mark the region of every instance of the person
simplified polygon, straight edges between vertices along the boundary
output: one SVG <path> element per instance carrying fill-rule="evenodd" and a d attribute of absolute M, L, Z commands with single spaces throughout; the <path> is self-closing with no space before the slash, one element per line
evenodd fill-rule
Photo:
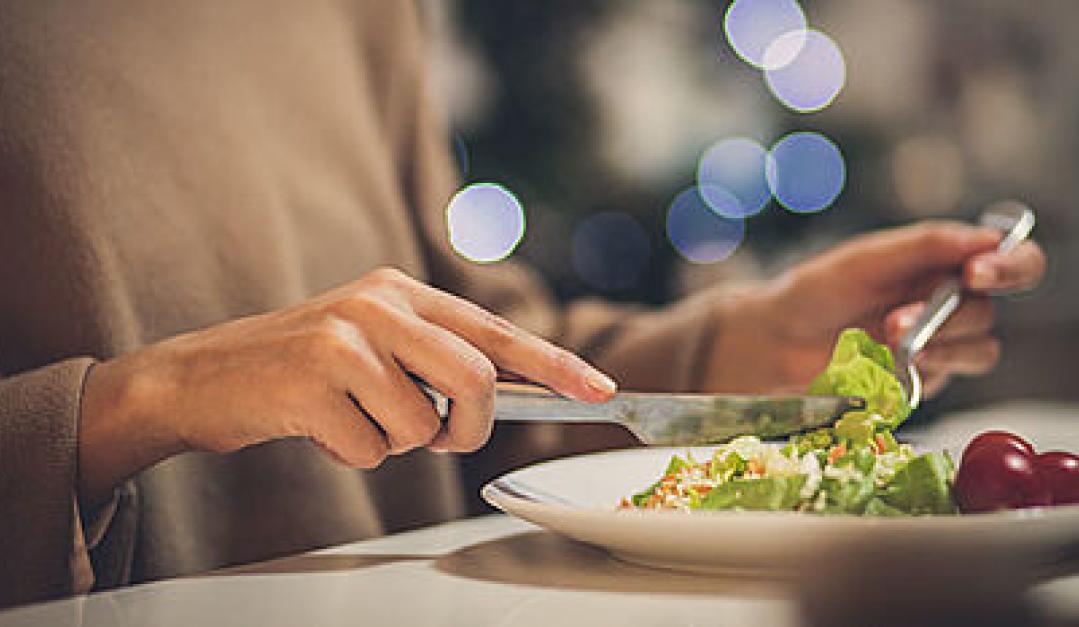
<path fill-rule="evenodd" d="M 0 604 L 9 605 L 261 559 L 457 516 L 461 511 L 454 457 L 430 451 L 474 451 L 490 435 L 493 386 L 499 368 L 525 376 L 574 398 L 603 401 L 619 386 L 632 389 L 734 391 L 800 389 L 825 361 L 838 330 L 855 324 L 894 342 L 938 280 L 960 271 L 972 293 L 920 360 L 931 393 L 953 375 L 983 373 L 998 359 L 988 293 L 1032 286 L 1044 272 L 1044 253 L 1027 243 L 1005 256 L 994 254 L 997 233 L 954 223 L 924 223 L 855 238 L 751 290 L 734 294 L 717 287 L 665 308 L 649 309 L 586 301 L 558 308 L 536 275 L 515 261 L 480 267 L 458 258 L 447 245 L 443 212 L 455 182 L 426 70 L 418 8 L 406 2 L 246 0 L 137 3 L 13 0 L 0 6 L 0 251 L 0 504 Z M 454 410 L 443 425 L 409 375 L 419 375 L 454 399 Z"/>

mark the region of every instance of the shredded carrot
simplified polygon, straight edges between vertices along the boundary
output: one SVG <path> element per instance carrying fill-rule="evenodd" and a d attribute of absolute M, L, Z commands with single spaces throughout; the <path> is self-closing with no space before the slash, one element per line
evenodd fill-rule
<path fill-rule="evenodd" d="M 834 464 L 838 458 L 846 453 L 846 448 L 845 444 L 840 444 L 834 447 L 833 447 L 828 456 L 828 463 Z"/>

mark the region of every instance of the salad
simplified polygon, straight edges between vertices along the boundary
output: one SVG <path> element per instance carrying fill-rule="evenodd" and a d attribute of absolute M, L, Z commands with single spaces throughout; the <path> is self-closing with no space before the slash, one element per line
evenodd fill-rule
<path fill-rule="evenodd" d="M 690 454 L 673 456 L 662 476 L 654 484 L 621 502 L 623 508 L 690 510 L 761 510 L 885 516 L 897 516 L 959 513 L 952 490 L 954 463 L 946 452 L 915 453 L 909 445 L 897 442 L 892 433 L 911 413 L 904 389 L 894 375 L 895 365 L 890 350 L 860 329 L 847 329 L 841 333 L 828 366 L 810 385 L 809 394 L 859 396 L 866 400 L 865 410 L 846 413 L 831 427 L 793 436 L 784 444 L 765 442 L 754 436 L 742 436 L 716 448 L 708 459 L 698 460 Z"/>

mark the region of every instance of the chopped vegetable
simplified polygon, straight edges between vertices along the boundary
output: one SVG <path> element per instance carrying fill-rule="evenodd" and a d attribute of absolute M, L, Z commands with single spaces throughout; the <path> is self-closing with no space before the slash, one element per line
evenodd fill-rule
<path fill-rule="evenodd" d="M 806 476 L 794 475 L 785 477 L 781 476 L 752 479 L 739 479 L 728 482 L 717 488 L 710 490 L 701 503 L 700 509 L 783 510 L 793 509 L 800 499 L 800 492 L 806 481 Z"/>
<path fill-rule="evenodd" d="M 916 457 L 896 472 L 892 480 L 881 492 L 881 499 L 887 504 L 899 510 L 912 514 L 953 514 L 958 512 L 952 498 L 950 484 L 953 470 L 951 461 L 944 454 L 933 452 Z"/>
<path fill-rule="evenodd" d="M 849 426 L 858 435 L 871 437 L 872 433 L 864 434 L 861 425 L 870 425 L 874 430 L 895 429 L 911 412 L 902 384 L 894 376 L 894 363 L 891 353 L 885 345 L 877 343 L 862 329 L 847 329 L 842 332 L 834 349 L 831 361 L 810 386 L 809 393 L 819 395 L 845 395 L 863 397 L 866 401 L 864 416 L 857 416 Z M 837 422 L 837 436 L 840 426 Z"/>
<path fill-rule="evenodd" d="M 891 352 L 863 331 L 849 328 L 840 335 L 830 363 L 810 387 L 810 393 L 860 396 L 867 400 L 865 411 L 848 412 L 832 427 L 792 436 L 785 445 L 766 443 L 753 436 L 742 436 L 714 449 L 711 459 L 701 463 L 674 455 L 661 480 L 624 502 L 624 506 L 661 509 L 802 511 L 830 515 L 839 514 L 894 516 L 957 513 L 951 489 L 953 470 L 950 458 L 938 452 L 915 456 L 911 446 L 898 443 L 890 431 L 911 413 L 903 389 L 895 377 Z"/>

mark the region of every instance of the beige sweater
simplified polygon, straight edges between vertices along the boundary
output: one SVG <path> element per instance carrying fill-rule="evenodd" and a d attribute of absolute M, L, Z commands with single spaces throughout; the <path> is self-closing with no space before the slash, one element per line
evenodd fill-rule
<path fill-rule="evenodd" d="M 455 182 L 445 149 L 447 135 L 431 102 L 417 8 L 404 0 L 203 0 L 165 1 L 8 0 L 0 5 L 0 552 L 0 605 L 45 599 L 100 586 L 181 574 L 287 553 L 462 515 L 459 479 L 453 458 L 416 453 L 371 473 L 337 467 L 304 441 L 280 441 L 226 456 L 186 454 L 137 476 L 103 512 L 80 512 L 74 492 L 81 385 L 91 364 L 180 332 L 291 304 L 387 263 L 506 314 L 522 325 L 587 354 L 628 387 L 686 389 L 712 325 L 705 298 L 656 313 L 587 302 L 559 310 L 533 274 L 512 262 L 482 268 L 459 260 L 447 247 L 442 211 Z"/>

